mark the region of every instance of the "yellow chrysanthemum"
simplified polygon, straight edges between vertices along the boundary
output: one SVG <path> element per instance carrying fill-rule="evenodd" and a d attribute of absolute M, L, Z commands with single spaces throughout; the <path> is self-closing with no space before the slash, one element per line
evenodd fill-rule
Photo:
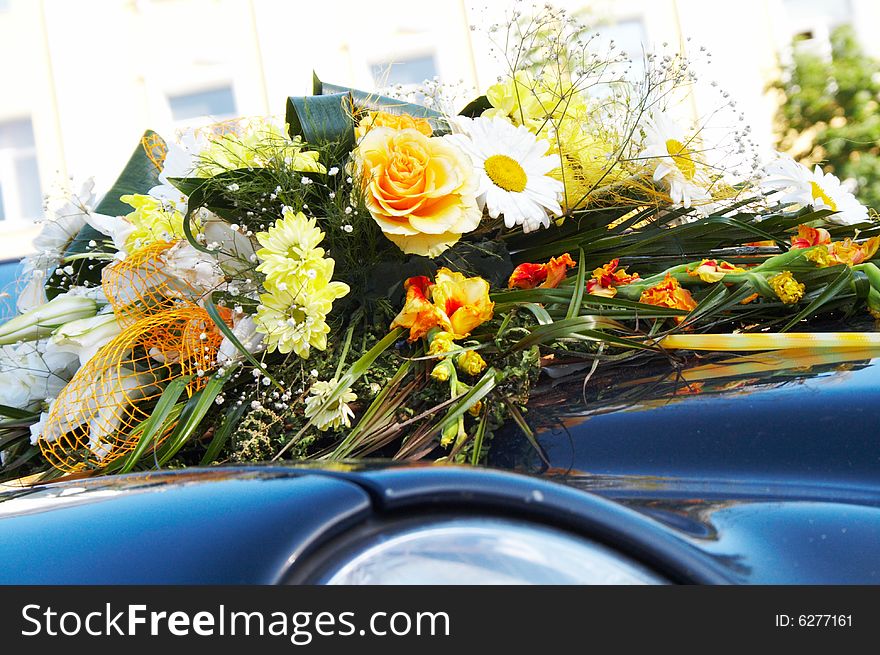
<path fill-rule="evenodd" d="M 805 290 L 805 285 L 797 281 L 789 271 L 784 271 L 768 279 L 769 284 L 781 301 L 785 304 L 795 304 L 803 297 Z"/>
<path fill-rule="evenodd" d="M 258 242 L 264 247 L 255 253 L 261 262 L 256 269 L 265 274 L 271 283 L 295 276 L 304 276 L 312 280 L 323 279 L 329 280 L 333 271 L 333 260 L 324 258 L 325 250 L 319 246 L 325 235 L 316 225 L 318 219 L 306 217 L 302 212 L 296 213 L 290 208 L 285 208 L 281 218 L 266 232 L 256 234 Z"/>
<path fill-rule="evenodd" d="M 629 172 L 615 160 L 614 154 L 620 150 L 622 136 L 594 115 L 587 106 L 568 107 L 563 116 L 555 119 L 555 137 L 549 140 L 561 158 L 562 168 L 551 171 L 551 175 L 566 185 L 565 204 L 572 207 L 588 203 L 590 194 L 599 187 L 609 188 L 622 183 L 632 184 Z M 626 191 L 621 187 L 620 192 Z"/>
<path fill-rule="evenodd" d="M 182 213 L 170 207 L 166 207 L 162 201 L 147 195 L 134 194 L 120 196 L 121 201 L 133 207 L 135 211 L 127 215 L 125 219 L 134 226 L 134 230 L 129 234 L 125 241 L 125 248 L 130 252 L 142 248 L 158 241 L 173 242 L 184 238 L 183 225 L 184 217 Z M 198 226 L 194 226 L 194 232 L 198 232 Z"/>
<path fill-rule="evenodd" d="M 293 352 L 302 358 L 308 358 L 311 346 L 321 351 L 326 349 L 327 335 L 330 329 L 326 322 L 326 317 L 332 308 L 333 301 L 346 295 L 349 291 L 348 285 L 334 280 L 322 286 L 308 284 L 297 289 L 275 288 L 265 294 L 260 294 L 260 302 L 255 319 L 257 332 L 266 335 L 265 343 L 269 352 L 276 350 L 285 354 Z"/>
<path fill-rule="evenodd" d="M 338 399 L 326 406 L 328 399 L 337 386 L 338 381 L 334 378 L 328 381 L 316 381 L 309 390 L 309 395 L 305 402 L 305 416 L 313 422 L 317 429 L 324 431 L 341 427 L 350 427 L 354 413 L 348 404 L 357 400 L 357 396 L 349 387 L 344 390 Z"/>
<path fill-rule="evenodd" d="M 266 247 L 256 253 L 262 261 L 257 270 L 268 274 L 264 284 L 268 292 L 260 296 L 260 302 L 255 319 L 257 332 L 266 335 L 266 346 L 269 351 L 278 350 L 283 353 L 294 352 L 302 358 L 307 358 L 311 347 L 324 351 L 329 327 L 326 322 L 326 316 L 332 310 L 333 301 L 346 295 L 350 291 L 347 284 L 331 280 L 335 264 L 334 259 L 322 257 L 325 251 L 317 246 L 325 236 L 316 226 L 315 219 L 308 219 L 301 213 L 294 214 L 291 210 L 285 210 L 284 215 L 268 232 L 258 235 L 261 244 Z"/>
<path fill-rule="evenodd" d="M 265 168 L 270 162 L 282 162 L 292 170 L 304 172 L 323 173 L 327 171 L 319 161 L 319 152 L 304 150 L 305 146 L 300 137 L 290 138 L 287 132 L 287 126 L 281 126 L 270 120 L 254 119 L 245 122 L 224 133 L 212 136 L 209 145 L 200 155 L 195 168 L 195 176 L 200 177 L 211 177 L 229 170 L 248 168 Z"/>

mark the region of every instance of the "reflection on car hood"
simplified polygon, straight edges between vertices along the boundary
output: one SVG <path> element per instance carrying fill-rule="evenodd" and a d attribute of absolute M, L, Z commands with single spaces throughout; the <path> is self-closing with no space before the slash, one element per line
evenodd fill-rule
<path fill-rule="evenodd" d="M 837 582 L 880 582 L 880 563 L 871 544 L 880 541 L 880 350 L 819 351 L 799 350 L 757 354 L 714 356 L 671 362 L 646 359 L 602 375 L 602 366 L 584 385 L 585 370 L 547 382 L 530 407 L 529 419 L 542 452 L 538 453 L 510 427 L 495 438 L 491 464 L 543 477 L 609 498 L 655 518 L 727 563 L 732 573 L 744 581 L 773 583 L 796 579 L 806 582 L 828 581 L 830 567 Z"/>
<path fill-rule="evenodd" d="M 880 451 L 876 427 L 880 404 L 880 352 L 855 350 L 826 353 L 802 350 L 784 352 L 705 358 L 676 362 L 646 360 L 602 374 L 601 367 L 585 386 L 582 374 L 571 381 L 555 380 L 535 394 L 528 420 L 537 433 L 544 460 L 509 426 L 493 441 L 492 464 L 539 474 L 549 468 L 584 473 L 688 477 L 752 481 L 873 486 L 880 478 Z"/>

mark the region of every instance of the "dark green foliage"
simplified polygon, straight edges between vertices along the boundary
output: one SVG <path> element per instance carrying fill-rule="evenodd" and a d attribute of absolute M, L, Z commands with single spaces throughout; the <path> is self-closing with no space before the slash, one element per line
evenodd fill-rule
<path fill-rule="evenodd" d="M 777 147 L 784 151 L 790 151 L 796 159 L 808 164 L 821 163 L 827 172 L 832 172 L 842 180 L 853 179 L 858 184 L 857 197 L 868 207 L 880 210 L 880 94 L 880 61 L 868 57 L 856 39 L 853 29 L 848 25 L 834 30 L 831 36 L 831 59 L 823 58 L 819 53 L 798 48 L 795 41 L 793 59 L 782 79 L 771 85 L 785 95 L 777 115 Z"/>

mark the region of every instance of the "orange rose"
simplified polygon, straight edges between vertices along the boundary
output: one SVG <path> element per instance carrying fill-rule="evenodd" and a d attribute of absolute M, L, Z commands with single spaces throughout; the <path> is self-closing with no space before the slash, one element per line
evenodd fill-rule
<path fill-rule="evenodd" d="M 664 280 L 658 284 L 645 290 L 638 301 L 642 303 L 682 310 L 691 311 L 698 305 L 689 292 L 682 287 L 676 278 L 667 273 Z M 685 317 L 676 317 L 677 322 L 681 323 Z"/>
<path fill-rule="evenodd" d="M 429 137 L 433 135 L 433 130 L 427 119 L 415 117 L 408 114 L 395 114 L 383 111 L 373 111 L 367 113 L 359 122 L 355 129 L 355 137 L 358 142 L 367 132 L 376 127 L 386 127 L 397 130 L 406 129 L 414 129 Z"/>
<path fill-rule="evenodd" d="M 365 202 L 372 216 L 387 237 L 406 253 L 435 257 L 457 241 L 462 234 L 476 229 L 482 215 L 475 198 L 478 182 L 470 158 L 447 139 L 430 137 L 413 128 L 395 130 L 388 127 L 373 127 L 361 140 L 353 154 L 363 187 Z"/>

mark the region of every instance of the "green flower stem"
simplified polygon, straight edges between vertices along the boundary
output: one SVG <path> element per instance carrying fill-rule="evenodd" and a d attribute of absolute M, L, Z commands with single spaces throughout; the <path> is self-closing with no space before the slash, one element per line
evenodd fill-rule
<path fill-rule="evenodd" d="M 864 263 L 852 266 L 852 271 L 859 271 L 865 273 L 872 287 L 880 292 L 880 267 L 871 262 Z"/>
<path fill-rule="evenodd" d="M 876 316 L 880 309 L 880 268 L 875 264 L 871 262 L 867 262 L 852 266 L 852 271 L 858 271 L 864 273 L 868 279 L 870 286 L 866 300 L 868 307 Z"/>
<path fill-rule="evenodd" d="M 793 249 L 770 258 L 761 264 L 742 273 L 727 273 L 719 282 L 734 284 L 750 283 L 756 292 L 766 297 L 776 298 L 776 294 L 767 283 L 767 279 L 781 272 L 800 259 L 811 249 Z M 701 261 L 674 266 L 662 272 L 628 285 L 617 287 L 618 297 L 631 300 L 637 300 L 645 290 L 663 281 L 668 274 L 683 284 L 701 283 L 706 284 L 717 284 L 718 282 L 708 283 L 703 283 L 700 277 L 689 274 L 688 269 L 692 270 L 700 265 Z M 880 277 L 876 289 L 880 290 Z M 879 277 L 880 270 L 874 267 L 877 271 Z"/>
<path fill-rule="evenodd" d="M 811 248 L 799 249 L 794 248 L 784 253 L 769 258 L 765 261 L 750 270 L 750 272 L 769 272 L 778 273 L 787 268 L 798 260 L 803 259 L 806 253 L 813 250 L 815 247 Z"/>
<path fill-rule="evenodd" d="M 343 371 L 346 358 L 348 354 L 355 327 L 354 322 L 348 328 L 342 350 L 334 377 L 334 379 L 339 379 Z"/>

